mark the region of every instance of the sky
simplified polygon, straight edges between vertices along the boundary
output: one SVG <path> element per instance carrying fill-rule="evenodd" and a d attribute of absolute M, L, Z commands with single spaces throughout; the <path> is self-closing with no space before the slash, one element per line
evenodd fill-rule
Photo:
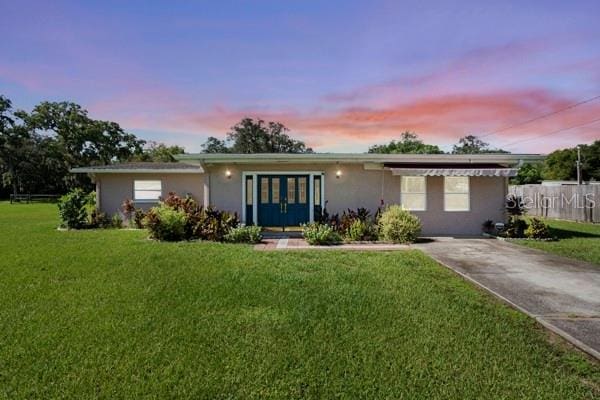
<path fill-rule="evenodd" d="M 85 107 L 93 118 L 114 121 L 144 139 L 185 146 L 187 152 L 197 152 L 208 136 L 225 137 L 230 128 L 244 116 L 285 123 L 293 137 L 303 140 L 318 152 L 364 152 L 373 144 L 387 143 L 409 129 L 425 141 L 448 150 L 463 136 L 475 133 L 494 146 L 518 153 L 543 153 L 600 139 L 600 113 L 600 98 L 527 124 L 521 123 L 600 95 L 600 1 L 352 1 L 108 1 L 0 1 L 0 93 L 12 99 L 14 107 L 28 110 L 41 101 L 73 101 Z"/>

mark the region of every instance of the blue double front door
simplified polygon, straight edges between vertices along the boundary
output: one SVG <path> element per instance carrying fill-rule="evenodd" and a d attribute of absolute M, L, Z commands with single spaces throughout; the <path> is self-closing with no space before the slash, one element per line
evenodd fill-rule
<path fill-rule="evenodd" d="M 262 226 L 298 226 L 309 221 L 309 175 L 258 175 L 258 224 Z"/>

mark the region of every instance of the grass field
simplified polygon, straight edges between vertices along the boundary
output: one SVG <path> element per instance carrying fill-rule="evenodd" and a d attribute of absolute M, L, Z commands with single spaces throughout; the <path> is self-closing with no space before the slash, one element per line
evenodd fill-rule
<path fill-rule="evenodd" d="M 529 241 L 515 241 L 526 246 L 543 250 L 560 255 L 598 264 L 600 265 L 600 224 L 581 223 L 548 219 L 544 221 L 550 226 L 552 236 L 560 240 L 551 242 Z"/>
<path fill-rule="evenodd" d="M 158 243 L 147 240 L 143 231 L 116 230 L 71 232 L 58 231 L 54 205 L 0 205 L 0 398 L 44 398 L 241 398 L 396 398 L 419 399 L 450 398 L 501 398 L 592 399 L 600 395 L 600 368 L 561 343 L 550 343 L 547 334 L 528 318 L 488 297 L 417 251 L 374 253 L 327 251 L 301 252 L 256 252 L 246 246 L 203 243 Z"/>

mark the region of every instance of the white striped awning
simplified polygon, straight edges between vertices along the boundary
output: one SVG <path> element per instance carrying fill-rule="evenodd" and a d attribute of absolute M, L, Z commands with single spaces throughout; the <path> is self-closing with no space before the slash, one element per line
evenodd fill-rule
<path fill-rule="evenodd" d="M 456 169 L 448 168 L 390 168 L 393 175 L 408 176 L 472 176 L 495 177 L 513 177 L 517 175 L 518 169 L 512 168 L 454 168 Z"/>

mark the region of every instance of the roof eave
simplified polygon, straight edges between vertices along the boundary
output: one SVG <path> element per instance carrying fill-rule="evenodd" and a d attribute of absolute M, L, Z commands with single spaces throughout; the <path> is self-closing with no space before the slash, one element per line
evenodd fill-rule
<path fill-rule="evenodd" d="M 87 168 L 84 167 L 80 168 L 73 168 L 69 171 L 72 173 L 86 173 L 103 174 L 101 173 L 110 174 L 165 174 L 165 173 L 169 174 L 173 173 L 178 174 L 202 174 L 206 171 L 200 168 L 196 170 L 192 169 L 117 169 Z"/>
<path fill-rule="evenodd" d="M 262 163 L 268 164 L 273 163 L 313 163 L 317 162 L 326 163 L 356 163 L 377 162 L 381 163 L 390 162 L 420 162 L 469 163 L 493 163 L 515 165 L 527 162 L 541 162 L 545 157 L 538 154 L 463 154 L 459 155 L 453 154 L 347 154 L 339 153 L 293 154 L 286 153 L 278 154 L 265 153 L 251 154 L 236 154 L 199 153 L 195 154 L 185 154 L 175 156 L 178 161 L 194 161 L 204 164 L 212 164 L 235 163 L 239 164 Z"/>

